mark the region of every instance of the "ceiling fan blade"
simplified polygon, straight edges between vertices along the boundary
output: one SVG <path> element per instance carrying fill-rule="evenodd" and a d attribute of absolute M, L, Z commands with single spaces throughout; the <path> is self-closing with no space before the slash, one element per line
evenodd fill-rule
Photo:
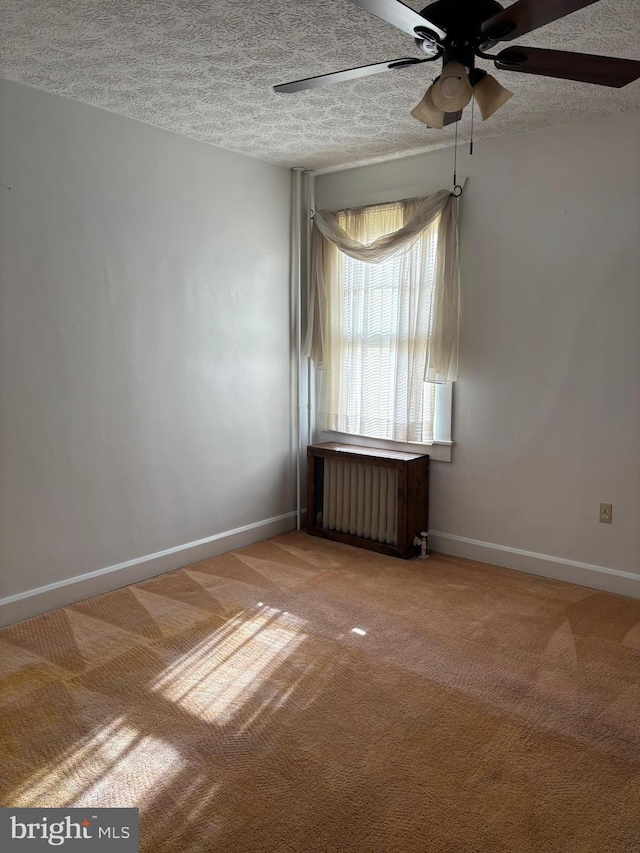
<path fill-rule="evenodd" d="M 402 58 L 396 60 L 372 64 L 312 77 L 274 86 L 274 91 L 280 93 L 292 93 L 324 86 L 347 80 L 355 79 L 390 70 L 402 68 L 422 63 L 429 59 Z"/>
<path fill-rule="evenodd" d="M 461 109 L 459 111 L 451 113 L 444 113 L 444 120 L 443 125 L 446 126 L 454 123 L 460 120 L 463 113 Z"/>
<path fill-rule="evenodd" d="M 598 0 L 519 0 L 519 1 L 483 22 L 481 26 L 481 31 L 489 40 L 497 41 L 512 40 L 596 2 Z"/>
<path fill-rule="evenodd" d="M 447 35 L 442 29 L 399 0 L 350 0 L 355 4 L 374 15 L 389 23 L 413 37 L 424 35 L 420 30 L 427 29 L 442 39 Z"/>
<path fill-rule="evenodd" d="M 495 56 L 495 65 L 499 69 L 559 78 L 620 88 L 640 77 L 640 61 L 563 51 L 516 46 L 503 50 Z"/>

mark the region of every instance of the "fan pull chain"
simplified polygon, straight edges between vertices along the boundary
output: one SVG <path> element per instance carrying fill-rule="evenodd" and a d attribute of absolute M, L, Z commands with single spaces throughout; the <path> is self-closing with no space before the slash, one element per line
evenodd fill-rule
<path fill-rule="evenodd" d="M 469 153 L 471 157 L 473 154 L 473 143 L 474 123 L 475 101 L 475 91 L 473 91 L 472 94 L 471 124 L 470 147 Z"/>
<path fill-rule="evenodd" d="M 456 120 L 455 125 L 455 130 L 454 153 L 454 164 L 453 183 L 455 188 L 457 181 L 457 157 L 458 135 L 458 120 Z"/>
<path fill-rule="evenodd" d="M 458 121 L 456 121 L 455 124 L 454 159 L 453 178 L 453 190 L 451 195 L 457 198 L 462 194 L 462 186 L 457 184 L 457 158 L 458 136 Z"/>

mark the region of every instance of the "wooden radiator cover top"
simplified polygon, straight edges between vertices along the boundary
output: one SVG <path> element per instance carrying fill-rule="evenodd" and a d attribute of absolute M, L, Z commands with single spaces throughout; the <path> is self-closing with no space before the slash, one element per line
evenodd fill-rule
<path fill-rule="evenodd" d="M 308 477 L 307 530 L 311 535 L 320 536 L 407 559 L 415 553 L 414 536 L 428 529 L 429 467 L 430 460 L 428 454 L 397 451 L 333 442 L 307 446 Z M 316 523 L 317 512 L 321 505 L 322 475 L 325 460 L 338 457 L 353 462 L 395 469 L 397 473 L 397 544 L 393 545 L 325 528 Z"/>
<path fill-rule="evenodd" d="M 356 456 L 367 456 L 382 459 L 396 460 L 400 462 L 408 462 L 428 455 L 428 454 L 389 450 L 385 449 L 347 444 L 335 442 L 320 443 L 322 444 L 309 445 L 307 449 L 315 452 L 317 456 L 319 451 L 326 451 L 329 453 L 338 452 Z"/>

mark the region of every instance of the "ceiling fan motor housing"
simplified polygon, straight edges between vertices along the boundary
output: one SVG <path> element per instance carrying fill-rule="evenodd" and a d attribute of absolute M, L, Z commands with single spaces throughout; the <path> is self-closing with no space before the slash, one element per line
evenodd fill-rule
<path fill-rule="evenodd" d="M 422 9 L 419 14 L 447 32 L 447 40 L 452 37 L 457 40 L 469 40 L 476 44 L 479 36 L 481 24 L 488 19 L 503 11 L 503 7 L 495 0 L 438 0 Z M 485 35 L 482 40 L 487 40 Z"/>
<path fill-rule="evenodd" d="M 504 10 L 496 0 L 437 0 L 420 11 L 421 15 L 447 32 L 447 36 L 441 43 L 444 49 L 443 56 L 443 64 L 452 61 L 459 61 L 469 70 L 473 69 L 475 60 L 475 49 L 482 43 L 487 41 L 487 37 L 481 33 L 481 23 Z M 421 39 L 415 41 L 420 45 Z"/>

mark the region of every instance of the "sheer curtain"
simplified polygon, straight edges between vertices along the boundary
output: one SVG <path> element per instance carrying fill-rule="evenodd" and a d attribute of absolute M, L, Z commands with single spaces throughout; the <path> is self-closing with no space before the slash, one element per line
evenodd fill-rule
<path fill-rule="evenodd" d="M 454 380 L 457 368 L 458 284 L 457 233 L 457 203 L 447 190 L 425 199 L 415 199 L 334 213 L 317 211 L 313 237 L 313 272 L 306 351 L 321 368 L 318 405 L 318 426 L 322 429 L 396 440 L 428 443 L 433 440 L 434 383 Z"/>

